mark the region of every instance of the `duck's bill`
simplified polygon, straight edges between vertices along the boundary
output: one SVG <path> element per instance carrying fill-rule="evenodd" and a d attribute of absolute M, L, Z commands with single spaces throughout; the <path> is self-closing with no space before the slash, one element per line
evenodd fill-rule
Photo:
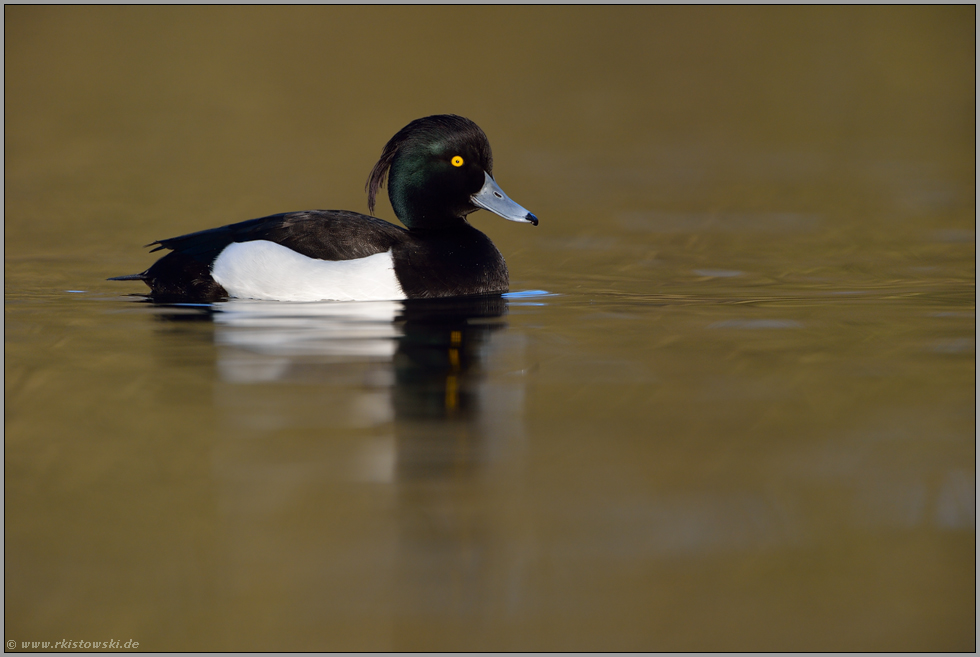
<path fill-rule="evenodd" d="M 485 172 L 485 182 L 482 188 L 470 197 L 471 202 L 478 207 L 492 212 L 508 220 L 518 222 L 538 225 L 537 217 L 510 199 L 501 189 L 489 174 Z"/>

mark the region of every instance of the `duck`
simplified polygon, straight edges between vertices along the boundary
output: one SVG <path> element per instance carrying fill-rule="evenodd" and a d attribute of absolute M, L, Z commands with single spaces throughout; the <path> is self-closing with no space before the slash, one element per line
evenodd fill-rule
<path fill-rule="evenodd" d="M 494 179 L 491 147 L 484 131 L 471 120 L 452 113 L 414 119 L 387 142 L 365 185 L 370 215 L 344 210 L 314 210 L 276 214 L 151 242 L 152 251 L 169 250 L 143 273 L 109 278 L 113 281 L 142 281 L 149 287 L 152 300 L 208 303 L 233 298 L 285 301 L 376 301 L 506 294 L 509 290 L 509 274 L 504 258 L 489 238 L 466 220 L 470 214 L 482 208 L 512 222 L 539 225 L 536 216 L 509 198 Z M 388 200 L 404 228 L 374 216 L 376 197 L 387 180 Z"/>

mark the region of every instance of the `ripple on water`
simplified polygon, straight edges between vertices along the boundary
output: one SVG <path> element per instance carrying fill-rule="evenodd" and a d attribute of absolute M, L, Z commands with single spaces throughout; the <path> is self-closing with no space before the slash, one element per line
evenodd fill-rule
<path fill-rule="evenodd" d="M 737 270 L 707 269 L 697 269 L 692 272 L 699 276 L 717 278 L 728 278 L 742 276 L 744 272 Z"/>
<path fill-rule="evenodd" d="M 765 319 L 730 319 L 712 323 L 706 328 L 713 329 L 724 328 L 747 329 L 775 329 L 798 328 L 802 327 L 802 323 L 795 320 Z"/>
<path fill-rule="evenodd" d="M 619 215 L 619 223 L 623 228 L 636 231 L 671 233 L 694 233 L 715 232 L 732 233 L 753 232 L 805 232 L 815 230 L 821 222 L 820 215 L 791 212 L 741 213 L 674 213 L 653 211 L 655 212 L 630 212 Z"/>

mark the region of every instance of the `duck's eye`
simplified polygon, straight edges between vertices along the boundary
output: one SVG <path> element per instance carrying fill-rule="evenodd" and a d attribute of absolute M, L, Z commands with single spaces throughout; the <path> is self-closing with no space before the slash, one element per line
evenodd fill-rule
<path fill-rule="evenodd" d="M 464 163 L 464 161 L 462 157 L 458 155 L 455 155 L 451 160 L 452 165 L 455 167 L 461 167 Z"/>

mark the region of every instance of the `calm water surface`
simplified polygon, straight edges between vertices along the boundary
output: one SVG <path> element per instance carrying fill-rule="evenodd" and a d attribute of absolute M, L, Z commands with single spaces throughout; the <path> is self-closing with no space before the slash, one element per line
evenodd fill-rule
<path fill-rule="evenodd" d="M 483 8 L 99 9 L 5 8 L 5 641 L 136 640 L 147 650 L 971 650 L 975 649 L 975 332 L 974 9 Z M 383 143 L 409 119 L 444 110 L 469 115 L 488 132 L 503 189 L 542 219 L 537 229 L 472 215 L 508 258 L 513 292 L 505 297 L 436 302 L 276 303 L 236 300 L 205 306 L 152 305 L 137 286 L 103 279 L 144 269 L 154 258 L 138 247 L 154 239 L 275 212 L 318 207 L 364 209 L 363 181 Z M 482 20 L 507 28 L 486 48 L 484 86 L 453 84 L 471 68 L 446 54 L 439 36 Z M 405 28 L 422 36 L 413 60 L 397 49 Z M 359 64 L 310 45 L 327 38 Z M 256 49 L 256 44 L 285 41 L 293 48 Z M 522 104 L 500 99 L 504 85 Z"/>

